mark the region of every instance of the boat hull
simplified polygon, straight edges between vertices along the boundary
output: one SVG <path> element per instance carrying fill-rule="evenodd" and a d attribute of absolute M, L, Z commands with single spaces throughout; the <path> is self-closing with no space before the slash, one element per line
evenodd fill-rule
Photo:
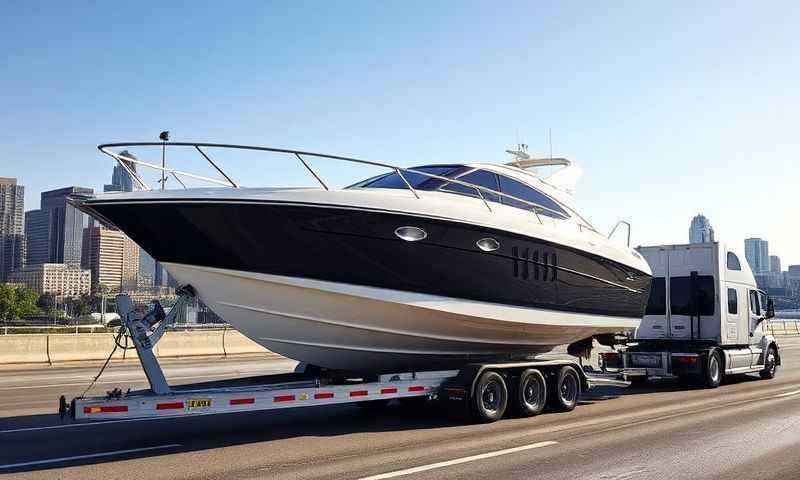
<path fill-rule="evenodd" d="M 451 367 L 475 361 L 526 359 L 552 350 L 554 346 L 572 342 L 594 335 L 636 327 L 639 320 L 623 317 L 589 318 L 585 315 L 487 303 L 314 280 L 169 263 L 165 267 L 179 282 L 192 284 L 198 292 L 201 300 L 248 337 L 274 352 L 315 365 L 338 370 L 365 371 Z"/>

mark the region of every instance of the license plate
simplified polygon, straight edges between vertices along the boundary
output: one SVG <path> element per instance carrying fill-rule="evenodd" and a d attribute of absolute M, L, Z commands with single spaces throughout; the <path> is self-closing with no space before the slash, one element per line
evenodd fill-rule
<path fill-rule="evenodd" d="M 634 362 L 635 366 L 644 367 L 650 367 L 657 368 L 661 367 L 661 355 L 634 355 Z"/>
<path fill-rule="evenodd" d="M 212 399 L 192 399 L 187 402 L 188 409 L 206 408 L 210 408 L 212 405 Z"/>

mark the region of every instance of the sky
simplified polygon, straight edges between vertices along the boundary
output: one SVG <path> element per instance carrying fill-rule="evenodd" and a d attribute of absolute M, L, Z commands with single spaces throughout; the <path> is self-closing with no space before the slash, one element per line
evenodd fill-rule
<path fill-rule="evenodd" d="M 99 189 L 110 181 L 113 163 L 95 149 L 102 142 L 155 140 L 161 130 L 170 130 L 174 141 L 201 141 L 266 145 L 354 156 L 407 166 L 436 162 L 509 161 L 503 150 L 521 141 L 537 156 L 549 156 L 548 131 L 552 131 L 552 155 L 569 157 L 585 171 L 576 192 L 578 209 L 601 231 L 608 231 L 620 218 L 632 222 L 632 244 L 687 243 L 690 219 L 700 211 L 710 218 L 718 239 L 742 247 L 744 237 L 764 237 L 784 264 L 800 264 L 800 54 L 800 3 L 791 1 L 543 2 L 300 2 L 146 2 L 44 2 L 13 0 L 4 3 L 0 26 L 0 176 L 17 177 L 26 188 L 26 210 L 38 208 L 40 191 L 73 184 Z M 305 182 L 296 164 L 239 157 L 231 160 L 232 175 L 247 186 L 288 186 Z M 325 173 L 341 184 L 359 177 L 355 171 L 327 164 Z M 157 152 L 146 152 L 145 160 L 158 160 Z"/>

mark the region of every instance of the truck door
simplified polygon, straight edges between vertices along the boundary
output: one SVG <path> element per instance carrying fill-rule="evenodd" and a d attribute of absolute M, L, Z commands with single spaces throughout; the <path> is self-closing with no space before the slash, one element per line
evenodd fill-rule
<path fill-rule="evenodd" d="M 743 328 L 740 328 L 741 318 L 749 318 L 748 295 L 747 290 L 736 285 L 737 284 L 727 283 L 727 310 L 725 328 L 725 343 L 730 344 L 736 344 L 747 343 L 746 338 L 748 334 Z"/>
<path fill-rule="evenodd" d="M 690 248 L 673 249 L 669 252 L 668 267 L 668 285 L 670 337 L 677 339 L 713 339 L 719 336 L 719 315 L 723 312 L 717 312 L 715 307 L 716 297 L 716 275 L 718 267 L 713 243 L 706 245 L 694 245 Z"/>

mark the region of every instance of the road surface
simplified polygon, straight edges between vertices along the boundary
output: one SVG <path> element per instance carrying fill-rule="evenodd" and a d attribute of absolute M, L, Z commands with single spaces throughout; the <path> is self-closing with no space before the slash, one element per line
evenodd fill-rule
<path fill-rule="evenodd" d="M 635 389 L 603 388 L 585 394 L 583 403 L 572 413 L 547 413 L 534 418 L 507 419 L 490 425 L 475 425 L 431 409 L 394 406 L 377 415 L 349 405 L 192 418 L 118 422 L 102 424 L 63 424 L 54 412 L 58 395 L 77 396 L 96 372 L 98 367 L 42 368 L 25 371 L 2 369 L 0 377 L 0 477 L 35 479 L 246 479 L 265 478 L 288 479 L 387 479 L 392 478 L 443 479 L 447 478 L 628 480 L 633 479 L 724 479 L 731 478 L 792 479 L 800 477 L 800 338 L 782 340 L 783 365 L 774 380 L 764 381 L 755 376 L 732 379 L 717 390 L 689 389 L 668 381 Z M 295 365 L 289 360 L 259 359 L 166 362 L 166 376 L 175 383 L 287 371 Z M 112 366 L 92 393 L 98 394 L 116 385 L 141 389 L 145 380 L 136 364 Z"/>

